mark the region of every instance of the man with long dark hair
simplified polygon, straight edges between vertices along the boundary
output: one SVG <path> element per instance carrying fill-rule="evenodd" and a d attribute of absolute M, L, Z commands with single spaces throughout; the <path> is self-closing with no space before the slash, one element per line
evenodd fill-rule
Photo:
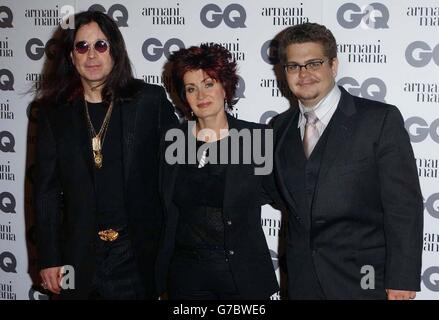
<path fill-rule="evenodd" d="M 40 272 L 43 287 L 65 298 L 89 299 L 153 299 L 157 297 L 154 282 L 154 266 L 162 221 L 158 190 L 158 147 L 161 129 L 177 122 L 172 106 L 168 101 L 162 88 L 144 83 L 133 78 L 131 67 L 123 38 L 115 22 L 103 13 L 87 11 L 74 15 L 75 29 L 58 29 L 55 33 L 43 72 L 43 84 L 37 91 L 36 102 L 39 106 L 39 117 L 37 153 L 36 207 Z M 70 282 L 63 281 L 63 273 L 68 269 Z"/>

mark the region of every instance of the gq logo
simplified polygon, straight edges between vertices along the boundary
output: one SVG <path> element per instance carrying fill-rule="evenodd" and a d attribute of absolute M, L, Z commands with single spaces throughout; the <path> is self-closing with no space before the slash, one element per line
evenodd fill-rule
<path fill-rule="evenodd" d="M 260 118 L 259 123 L 264 124 L 269 124 L 269 123 L 273 117 L 277 116 L 279 114 L 275 111 L 267 111 L 263 113 Z"/>
<path fill-rule="evenodd" d="M 11 252 L 5 251 L 0 254 L 0 267 L 4 272 L 9 273 L 16 273 L 17 261 L 15 257 Z"/>
<path fill-rule="evenodd" d="M 8 131 L 1 131 L 0 134 L 0 151 L 7 153 L 7 152 L 11 152 L 12 153 L 16 151 L 14 149 L 15 145 L 15 139 L 13 135 Z"/>
<path fill-rule="evenodd" d="M 425 201 L 424 206 L 428 213 L 434 218 L 439 219 L 439 193 L 435 193 L 435 194 L 430 195 L 430 197 Z"/>
<path fill-rule="evenodd" d="M 434 292 L 439 292 L 439 266 L 434 266 L 427 268 L 424 272 L 422 276 L 422 281 L 427 289 L 428 289 Z M 434 278 L 431 276 L 436 275 L 435 279 L 431 279 Z"/>
<path fill-rule="evenodd" d="M 428 43 L 421 41 L 416 41 L 411 43 L 410 43 L 406 49 L 405 54 L 406 59 L 409 64 L 414 67 L 420 68 L 425 66 L 433 60 L 435 64 L 439 66 L 439 43 L 432 49 Z"/>
<path fill-rule="evenodd" d="M 226 7 L 224 11 L 217 5 L 212 3 L 203 7 L 200 13 L 200 19 L 203 25 L 208 28 L 215 28 L 219 26 L 222 21 L 230 28 L 246 28 L 245 22 L 246 18 L 246 12 L 244 8 L 238 4 L 231 4 Z M 233 13 L 236 12 L 237 14 Z"/>
<path fill-rule="evenodd" d="M 98 11 L 106 14 L 115 21 L 118 27 L 128 27 L 127 20 L 128 22 L 128 11 L 125 6 L 124 6 L 120 4 L 115 4 L 110 7 L 108 11 L 101 5 L 99 4 L 95 4 L 91 6 L 90 6 L 88 10 L 91 11 Z M 115 13 L 119 13 L 116 16 Z"/>
<path fill-rule="evenodd" d="M 171 54 L 171 47 L 176 47 L 175 51 L 176 50 L 186 48 L 182 40 L 176 38 L 172 38 L 168 40 L 163 44 L 159 39 L 155 38 L 150 38 L 145 40 L 142 46 L 142 53 L 146 60 L 154 62 L 159 60 L 164 54 L 166 58 L 170 59 L 169 58 Z"/>
<path fill-rule="evenodd" d="M 32 38 L 27 41 L 25 48 L 26 54 L 31 60 L 32 60 L 36 61 L 41 59 L 44 56 L 45 52 L 49 60 L 54 58 L 56 53 L 55 48 L 56 40 L 52 38 L 48 40 L 46 44 L 43 43 L 41 39 L 36 38 Z"/>
<path fill-rule="evenodd" d="M 385 102 L 385 98 L 387 90 L 385 83 L 381 79 L 377 78 L 368 78 L 360 85 L 357 80 L 351 77 L 343 77 L 336 83 L 339 85 L 345 87 L 347 91 L 353 95 L 359 96 L 377 101 Z"/>
<path fill-rule="evenodd" d="M 380 29 L 384 29 L 389 28 L 388 24 L 389 16 L 389 12 L 388 8 L 384 5 L 376 2 L 361 8 L 357 4 L 353 3 L 345 3 L 338 9 L 337 14 L 337 20 L 339 24 L 343 27 L 347 29 L 352 29 L 357 27 L 361 24 L 361 28 Z"/>
<path fill-rule="evenodd" d="M 0 194 L 0 210 L 5 213 L 16 213 L 15 209 L 16 207 L 16 201 L 14 197 L 11 193 L 7 192 L 3 192 L 1 193 Z"/>
<path fill-rule="evenodd" d="M 28 294 L 29 301 L 30 300 L 49 300 L 49 296 L 41 293 L 38 291 L 32 288 L 30 288 Z"/>
<path fill-rule="evenodd" d="M 14 84 L 14 77 L 11 71 L 7 69 L 0 69 L 0 90 L 6 91 L 10 91 L 14 90 L 13 86 Z"/>
<path fill-rule="evenodd" d="M 278 45 L 279 45 L 277 40 L 268 40 L 262 45 L 261 50 L 261 56 L 264 61 L 268 64 L 274 65 L 280 62 L 279 60 L 278 53 Z"/>
<path fill-rule="evenodd" d="M 0 28 L 11 28 L 13 27 L 12 23 L 13 19 L 13 14 L 10 8 L 5 6 L 0 6 Z"/>
<path fill-rule="evenodd" d="M 438 133 L 439 126 L 439 118 L 434 120 L 430 125 L 423 118 L 419 117 L 411 117 L 405 120 L 405 127 L 410 137 L 411 142 L 416 143 L 423 142 L 429 135 L 434 142 L 439 143 L 439 131 Z"/>
<path fill-rule="evenodd" d="M 236 89 L 235 96 L 238 99 L 245 98 L 245 94 L 244 96 L 246 85 L 244 79 L 238 75 L 239 81 Z"/>

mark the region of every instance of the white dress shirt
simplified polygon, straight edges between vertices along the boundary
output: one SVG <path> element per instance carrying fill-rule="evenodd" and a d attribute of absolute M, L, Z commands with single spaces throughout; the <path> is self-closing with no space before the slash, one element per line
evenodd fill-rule
<path fill-rule="evenodd" d="M 301 139 L 303 140 L 305 128 L 306 120 L 303 114 L 310 111 L 314 111 L 316 115 L 319 120 L 316 125 L 320 138 L 336 110 L 338 104 L 341 96 L 341 92 L 337 85 L 334 85 L 333 89 L 313 108 L 306 108 L 299 100 L 299 106 L 300 112 L 298 124 L 298 128 L 300 128 Z"/>

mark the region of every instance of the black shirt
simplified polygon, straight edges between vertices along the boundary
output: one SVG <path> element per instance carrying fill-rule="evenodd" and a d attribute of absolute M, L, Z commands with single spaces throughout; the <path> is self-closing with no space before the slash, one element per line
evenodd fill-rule
<path fill-rule="evenodd" d="M 214 164 L 207 162 L 204 166 L 199 167 L 199 158 L 197 163 L 181 165 L 178 173 L 176 185 L 173 198 L 180 211 L 176 237 L 176 248 L 224 249 L 224 220 L 222 212 L 225 182 L 226 164 L 219 163 L 219 160 Z M 220 141 L 229 138 L 225 138 L 219 141 L 206 144 L 197 140 L 197 153 L 200 147 L 210 149 L 215 143 L 217 150 L 217 158 L 219 159 L 220 155 Z M 209 157 L 209 150 L 206 155 Z"/>
<path fill-rule="evenodd" d="M 103 144 L 102 148 L 103 160 L 102 168 L 94 168 L 98 229 L 117 228 L 126 224 L 125 217 L 123 190 L 124 182 L 123 175 L 122 132 L 121 111 L 120 107 L 116 104 L 113 109 Z M 108 107 L 102 103 L 92 103 L 88 102 L 90 118 L 96 133 L 98 133 L 106 114 Z"/>

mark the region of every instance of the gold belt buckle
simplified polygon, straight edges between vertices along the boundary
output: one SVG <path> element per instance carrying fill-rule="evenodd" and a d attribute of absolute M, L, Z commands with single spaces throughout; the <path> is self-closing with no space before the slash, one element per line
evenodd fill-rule
<path fill-rule="evenodd" d="M 108 230 L 103 230 L 98 232 L 98 234 L 101 240 L 105 241 L 109 241 L 111 242 L 117 239 L 119 235 L 120 234 L 116 231 L 112 229 L 106 229 Z"/>

